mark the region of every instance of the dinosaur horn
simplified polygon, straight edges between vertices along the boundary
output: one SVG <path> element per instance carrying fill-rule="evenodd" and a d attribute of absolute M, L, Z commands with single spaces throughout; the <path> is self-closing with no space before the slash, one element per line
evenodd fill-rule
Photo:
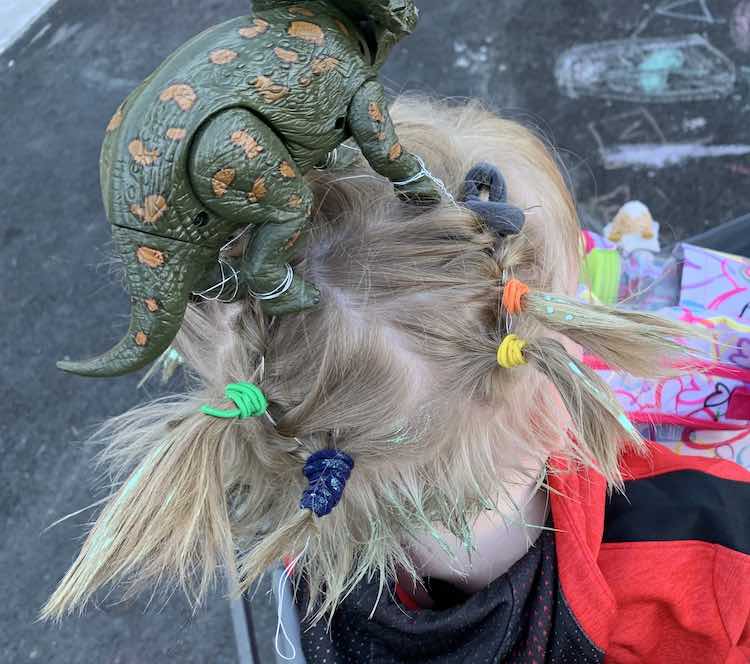
<path fill-rule="evenodd" d="M 58 368 L 78 375 L 94 377 L 112 377 L 135 371 L 155 360 L 170 346 L 180 328 L 191 292 L 195 284 L 216 260 L 217 250 L 181 241 L 148 234 L 113 225 L 113 238 L 126 269 L 127 286 L 131 301 L 130 323 L 128 332 L 111 350 L 85 361 L 61 361 L 57 363 Z"/>

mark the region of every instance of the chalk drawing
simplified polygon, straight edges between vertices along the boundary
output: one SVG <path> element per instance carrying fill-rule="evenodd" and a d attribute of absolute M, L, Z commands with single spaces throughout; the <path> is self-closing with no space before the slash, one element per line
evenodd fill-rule
<path fill-rule="evenodd" d="M 639 81 L 642 90 L 649 95 L 660 94 L 666 90 L 669 82 L 669 78 L 672 72 L 679 72 L 684 63 L 684 57 L 681 50 L 673 48 L 664 48 L 651 52 L 639 65 Z"/>
<path fill-rule="evenodd" d="M 698 143 L 669 143 L 661 144 L 635 143 L 633 144 L 618 144 L 602 148 L 600 152 L 605 168 L 612 169 L 631 167 L 639 167 L 657 169 L 677 165 L 688 160 L 732 156 L 750 155 L 750 145 L 744 144 L 714 145 L 705 145 Z"/>
<path fill-rule="evenodd" d="M 588 128 L 596 142 L 599 152 L 605 151 L 608 145 L 627 143 L 665 143 L 666 139 L 659 125 L 651 113 L 644 107 L 640 107 L 634 110 L 606 117 L 601 120 L 589 123 Z"/>
<path fill-rule="evenodd" d="M 692 118 L 687 118 L 683 120 L 682 125 L 683 131 L 690 132 L 697 131 L 706 127 L 707 121 L 704 117 L 700 116 Z"/>
<path fill-rule="evenodd" d="M 560 90 L 566 95 L 573 98 L 588 96 L 646 103 L 658 103 L 716 99 L 732 94 L 736 78 L 735 64 L 699 34 L 676 37 L 624 39 L 576 45 L 560 54 L 555 65 L 555 75 Z"/>
<path fill-rule="evenodd" d="M 731 35 L 736 47 L 743 52 L 750 52 L 750 0 L 743 0 L 737 4 L 733 13 L 730 31 Z"/>
<path fill-rule="evenodd" d="M 724 22 L 724 20 L 714 16 L 708 6 L 707 0 L 673 0 L 657 7 L 655 13 L 662 16 L 706 23 L 711 25 Z"/>

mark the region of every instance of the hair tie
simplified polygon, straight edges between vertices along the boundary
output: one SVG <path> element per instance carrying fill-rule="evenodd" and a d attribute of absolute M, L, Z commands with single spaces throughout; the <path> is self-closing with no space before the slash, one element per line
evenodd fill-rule
<path fill-rule="evenodd" d="M 462 203 L 484 221 L 497 235 L 504 236 L 519 233 L 524 224 L 525 216 L 523 210 L 507 203 L 507 192 L 504 178 L 496 167 L 488 163 L 480 162 L 471 168 L 465 176 Z M 482 188 L 489 189 L 488 199 L 484 201 L 480 194 Z"/>
<path fill-rule="evenodd" d="M 513 368 L 528 363 L 523 353 L 525 347 L 528 343 L 514 334 L 508 334 L 502 340 L 497 351 L 497 361 L 500 366 L 507 369 Z"/>
<path fill-rule="evenodd" d="M 517 279 L 512 278 L 503 286 L 502 306 L 509 314 L 519 314 L 523 309 L 522 298 L 530 291 L 529 286 Z"/>
<path fill-rule="evenodd" d="M 266 412 L 268 405 L 267 399 L 259 387 L 253 384 L 245 382 L 231 383 L 226 386 L 224 393 L 227 399 L 235 403 L 236 408 L 228 410 L 205 405 L 201 406 L 201 412 L 210 416 L 222 418 L 235 418 L 242 419 L 259 416 Z"/>
<path fill-rule="evenodd" d="M 310 509 L 316 516 L 321 517 L 330 513 L 340 500 L 347 480 L 354 465 L 353 459 L 343 451 L 334 449 L 323 449 L 315 452 L 306 460 L 303 471 L 309 483 L 308 487 L 303 493 L 300 503 L 300 509 Z"/>

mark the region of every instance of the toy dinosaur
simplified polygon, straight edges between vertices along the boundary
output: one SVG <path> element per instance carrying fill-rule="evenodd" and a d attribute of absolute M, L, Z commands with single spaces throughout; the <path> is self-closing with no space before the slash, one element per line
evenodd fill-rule
<path fill-rule="evenodd" d="M 394 182 L 399 193 L 409 200 L 432 202 L 440 199 L 440 191 L 430 177 L 419 177 L 423 165 L 398 142 L 377 73 L 392 46 L 416 27 L 417 11 L 411 0 L 258 0 L 251 15 L 230 20 L 197 35 L 171 55 L 121 104 L 107 126 L 99 164 L 104 203 L 117 250 L 124 262 L 131 307 L 129 333 L 108 352 L 83 362 L 58 362 L 60 369 L 86 376 L 114 376 L 133 371 L 151 362 L 167 349 L 178 332 L 191 295 L 215 270 L 222 246 L 242 227 L 257 226 L 241 263 L 242 275 L 253 293 L 271 293 L 292 276 L 291 286 L 278 297 L 261 301 L 269 316 L 303 310 L 319 303 L 319 291 L 287 268 L 296 242 L 311 216 L 312 193 L 301 176 L 323 161 L 339 144 L 352 137 L 373 169 Z"/>

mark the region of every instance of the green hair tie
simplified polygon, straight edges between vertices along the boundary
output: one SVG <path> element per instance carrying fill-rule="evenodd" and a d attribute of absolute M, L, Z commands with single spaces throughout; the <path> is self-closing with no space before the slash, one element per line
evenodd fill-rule
<path fill-rule="evenodd" d="M 250 383 L 240 382 L 238 383 L 231 383 L 226 386 L 224 393 L 226 398 L 235 403 L 236 409 L 227 410 L 206 405 L 201 406 L 201 412 L 210 416 L 222 418 L 237 418 L 242 419 L 259 416 L 265 413 L 268 406 L 267 399 L 259 387 Z"/>

